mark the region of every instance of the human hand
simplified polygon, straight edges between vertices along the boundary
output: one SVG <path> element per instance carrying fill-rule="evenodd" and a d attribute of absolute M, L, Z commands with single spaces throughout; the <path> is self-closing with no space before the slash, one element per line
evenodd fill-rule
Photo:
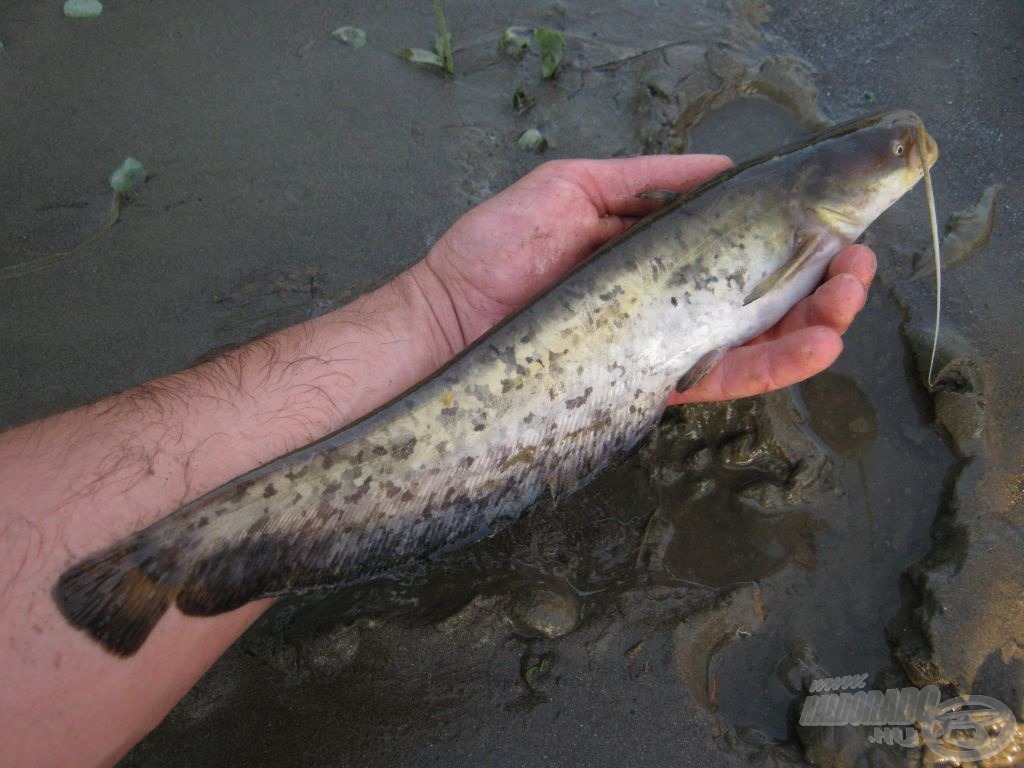
<path fill-rule="evenodd" d="M 843 250 L 834 258 L 827 271 L 825 280 L 813 293 L 796 304 L 776 325 L 743 345 L 729 350 L 709 373 L 693 387 L 670 397 L 669 404 L 678 404 L 736 399 L 765 393 L 800 382 L 828 368 L 839 357 L 843 347 L 841 337 L 866 302 L 868 288 L 876 271 L 876 256 L 866 245 L 853 245 Z"/>
<path fill-rule="evenodd" d="M 451 299 L 463 346 L 473 341 L 559 279 L 595 249 L 658 207 L 659 203 L 636 196 L 648 190 L 686 191 L 729 167 L 730 161 L 722 156 L 670 155 L 607 160 L 560 160 L 544 164 L 458 220 L 435 246 L 422 264 L 442 283 Z M 730 350 L 709 374 L 694 387 L 669 399 L 672 404 L 731 399 L 760 394 L 804 380 L 831 365 L 842 350 L 841 336 L 864 303 L 875 268 L 874 254 L 864 246 L 851 246 L 834 259 L 826 279 L 816 292 L 796 305 L 776 326 L 740 347 Z"/>

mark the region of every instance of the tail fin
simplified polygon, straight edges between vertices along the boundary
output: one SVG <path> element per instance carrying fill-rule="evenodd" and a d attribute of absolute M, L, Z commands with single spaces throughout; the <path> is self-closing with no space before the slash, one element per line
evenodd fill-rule
<path fill-rule="evenodd" d="M 176 596 L 179 587 L 148 575 L 145 568 L 145 549 L 139 540 L 133 537 L 75 565 L 62 574 L 54 589 L 54 597 L 61 611 L 72 625 L 87 632 L 113 654 L 129 657 L 137 651 Z"/>

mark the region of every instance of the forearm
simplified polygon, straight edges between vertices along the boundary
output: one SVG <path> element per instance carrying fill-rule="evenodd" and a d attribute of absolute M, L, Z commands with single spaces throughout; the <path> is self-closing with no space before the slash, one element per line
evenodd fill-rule
<path fill-rule="evenodd" d="M 40 764 L 44 752 L 51 762 L 85 764 L 115 757 L 150 729 L 267 604 L 259 602 L 222 617 L 193 620 L 173 611 L 137 655 L 125 660 L 113 657 L 65 622 L 49 594 L 60 572 L 71 563 L 168 514 L 187 501 L 275 457 L 329 433 L 391 399 L 447 361 L 464 344 L 447 291 L 430 271 L 420 264 L 383 287 L 330 314 L 244 346 L 207 363 L 116 396 L 0 435 L 0 624 L 4 633 L 0 661 L 6 677 L 0 699 L 0 743 L 6 755 Z"/>
<path fill-rule="evenodd" d="M 111 763 L 155 724 L 266 605 L 258 602 L 216 617 L 196 619 L 171 609 L 134 656 L 115 658 L 63 620 L 50 593 L 60 573 L 72 563 L 157 520 L 193 498 L 281 454 L 324 435 L 390 399 L 441 365 L 464 346 L 566 273 L 602 243 L 618 235 L 654 205 L 637 193 L 652 189 L 686 190 L 729 165 L 724 157 L 674 156 L 547 163 L 461 219 L 427 259 L 387 286 L 331 314 L 232 352 L 215 361 L 96 404 L 0 435 L 0 671 L 0 763 L 42 765 Z M 854 269 L 853 248 L 848 271 L 862 275 L 841 303 L 827 289 L 841 274 L 800 305 L 761 343 L 731 351 L 719 367 L 730 371 L 701 397 L 747 396 L 815 373 L 815 361 L 806 354 L 806 334 L 822 324 L 833 330 L 832 351 L 862 300 L 873 266 Z"/>

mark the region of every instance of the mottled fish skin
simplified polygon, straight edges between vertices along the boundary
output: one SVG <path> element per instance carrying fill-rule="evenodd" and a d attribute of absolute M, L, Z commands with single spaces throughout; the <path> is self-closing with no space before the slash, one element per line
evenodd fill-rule
<path fill-rule="evenodd" d="M 804 148 L 743 167 L 645 220 L 422 384 L 360 422 L 237 479 L 68 570 L 56 585 L 55 598 L 66 616 L 116 654 L 133 654 L 172 601 L 187 615 L 213 615 L 258 598 L 368 580 L 414 560 L 435 557 L 508 526 L 545 493 L 559 497 L 574 490 L 635 446 L 657 422 L 677 381 L 710 353 L 735 346 L 776 323 L 789 308 L 818 284 L 831 258 L 918 179 L 910 169 L 871 199 L 868 213 L 849 213 L 867 183 L 838 191 L 827 182 L 838 157 L 845 173 L 880 174 L 870 153 L 889 155 L 893 135 L 904 141 L 921 123 L 912 113 L 894 112 L 835 130 Z M 812 232 L 814 251 L 795 274 L 751 303 L 744 303 L 751 290 L 781 271 Z"/>

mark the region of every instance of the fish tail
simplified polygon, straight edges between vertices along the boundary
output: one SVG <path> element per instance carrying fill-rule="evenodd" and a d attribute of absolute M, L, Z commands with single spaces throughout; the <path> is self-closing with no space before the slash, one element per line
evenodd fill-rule
<path fill-rule="evenodd" d="M 87 632 L 113 654 L 129 657 L 137 651 L 176 596 L 180 587 L 169 578 L 151 575 L 153 567 L 146 568 L 146 548 L 138 538 L 132 537 L 95 556 L 76 564 L 61 575 L 54 589 L 54 597 L 62 613 L 72 625 Z"/>

